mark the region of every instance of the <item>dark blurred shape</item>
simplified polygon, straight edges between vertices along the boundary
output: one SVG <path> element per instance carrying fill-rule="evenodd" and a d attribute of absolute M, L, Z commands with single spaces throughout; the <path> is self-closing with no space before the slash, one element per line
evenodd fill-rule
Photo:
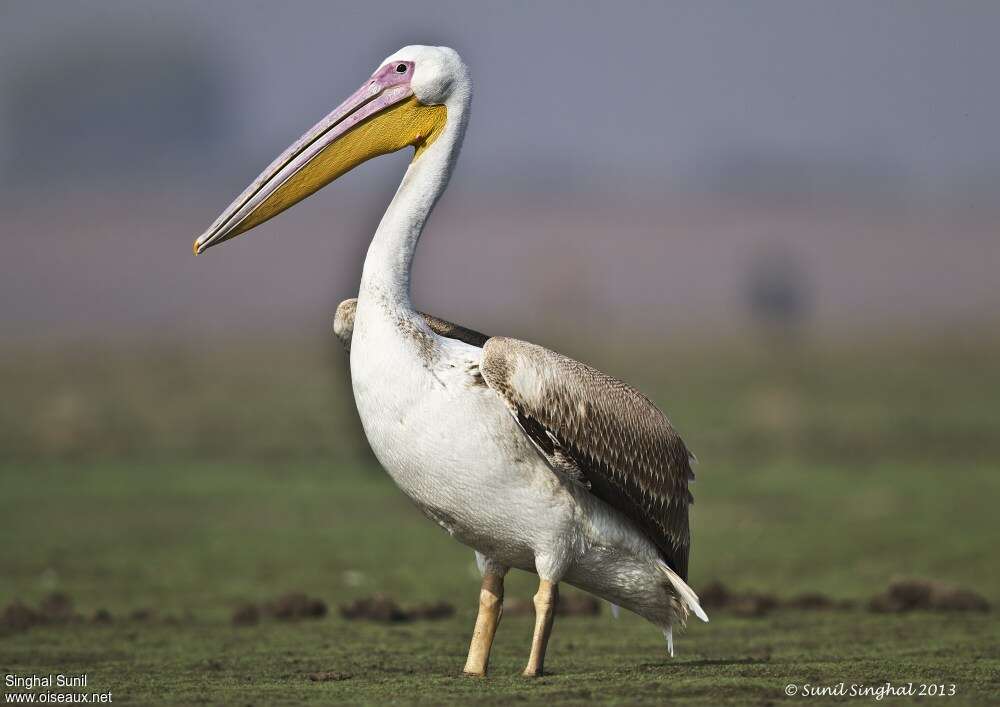
<path fill-rule="evenodd" d="M 334 671 L 327 671 L 325 672 L 320 672 L 312 673 L 308 676 L 311 681 L 318 682 L 341 681 L 350 679 L 354 676 L 349 673 Z"/>
<path fill-rule="evenodd" d="M 367 620 L 381 622 L 400 622 L 408 620 L 408 616 L 393 599 L 385 595 L 379 594 L 359 599 L 350 604 L 340 606 L 340 615 L 347 620 Z"/>
<path fill-rule="evenodd" d="M 69 596 L 61 592 L 53 592 L 44 598 L 39 605 L 39 611 L 49 619 L 55 621 L 63 621 L 68 620 L 74 617 L 73 603 Z"/>
<path fill-rule="evenodd" d="M 835 600 L 824 594 L 817 592 L 806 592 L 787 599 L 783 599 L 773 594 L 750 591 L 732 591 L 717 579 L 703 587 L 699 594 L 702 605 L 708 610 L 723 610 L 743 617 L 762 617 L 777 609 L 791 609 L 817 611 L 846 610 L 855 608 L 854 602 L 847 600 Z"/>
<path fill-rule="evenodd" d="M 592 595 L 573 591 L 569 592 L 561 592 L 556 607 L 556 616 L 595 616 L 601 614 L 601 601 Z M 507 600 L 504 605 L 504 613 L 513 616 L 533 616 L 535 612 L 533 603 L 529 600 L 515 598 Z"/>
<path fill-rule="evenodd" d="M 383 594 L 377 594 L 370 597 L 361 598 L 350 604 L 340 606 L 340 615 L 347 620 L 364 620 L 387 623 L 406 622 L 420 620 L 437 620 L 451 617 L 454 613 L 454 608 L 450 603 L 441 601 L 425 604 L 416 605 L 408 609 L 401 608 L 393 598 Z"/>
<path fill-rule="evenodd" d="M 327 606 L 323 600 L 311 597 L 301 592 L 290 592 L 264 605 L 264 613 L 281 620 L 289 620 L 305 618 L 319 618 L 327 615 Z"/>
<path fill-rule="evenodd" d="M 935 580 L 913 579 L 899 579 L 891 582 L 886 592 L 873 596 L 868 604 L 869 611 L 880 613 L 898 613 L 917 610 L 942 611 L 965 611 L 988 612 L 991 608 L 989 602 L 982 596 L 974 591 Z M 774 595 L 755 592 L 739 592 L 731 590 L 719 581 L 715 581 L 703 587 L 699 594 L 702 605 L 708 610 L 725 610 L 741 616 L 756 617 L 763 616 L 775 609 L 826 610 L 840 609 L 847 610 L 855 608 L 854 602 L 846 600 L 836 601 L 818 592 L 804 593 L 783 601 Z"/>
<path fill-rule="evenodd" d="M 760 617 L 766 615 L 779 606 L 779 600 L 773 595 L 754 592 L 748 592 L 734 595 L 726 608 L 737 616 L 750 617 Z"/>
<path fill-rule="evenodd" d="M 707 610 L 723 607 L 727 605 L 730 599 L 730 591 L 724 584 L 716 580 L 701 588 L 698 594 L 701 605 Z"/>
<path fill-rule="evenodd" d="M 264 616 L 284 621 L 325 617 L 327 613 L 327 604 L 321 599 L 311 597 L 302 592 L 289 592 L 270 601 L 259 604 L 247 602 L 236 607 L 231 616 L 231 621 L 234 625 L 241 626 L 256 625 Z"/>
<path fill-rule="evenodd" d="M 216 61 L 179 28 L 135 24 L 124 29 L 82 30 L 69 41 L 36 46 L 19 59 L 19 69 L 6 80 L 3 122 L 9 139 L 6 154 L 9 170 L 19 184 L 69 182 L 82 178 L 114 181 L 150 175 L 150 168 L 158 163 L 199 157 L 205 164 L 205 154 L 224 137 L 226 101 L 225 82 Z"/>
<path fill-rule="evenodd" d="M 601 601 L 589 594 L 577 593 L 570 593 L 560 596 L 555 613 L 560 616 L 588 616 L 599 615 L 601 610 Z"/>
<path fill-rule="evenodd" d="M 41 600 L 37 609 L 31 607 L 19 601 L 14 601 L 6 606 L 0 616 L 0 634 L 17 632 L 26 630 L 34 626 L 49 624 L 64 624 L 70 622 L 77 621 L 82 617 L 73 610 L 73 603 L 69 596 L 61 592 L 55 592 L 48 595 Z"/>
<path fill-rule="evenodd" d="M 986 612 L 990 611 L 990 604 L 985 598 L 974 591 L 935 580 L 915 579 L 899 579 L 892 582 L 885 593 L 877 595 L 870 600 L 869 610 L 879 613 L 898 613 L 919 610 L 942 611 L 965 611 Z"/>
<path fill-rule="evenodd" d="M 260 609 L 254 604 L 247 603 L 240 606 L 235 609 L 232 615 L 231 620 L 233 624 L 242 626 L 259 624 L 260 616 Z"/>
<path fill-rule="evenodd" d="M 408 612 L 412 620 L 437 620 L 451 617 L 455 612 L 454 606 L 447 602 L 443 601 L 439 601 L 417 605 L 411 608 Z"/>
<path fill-rule="evenodd" d="M 6 606 L 0 619 L 0 628 L 6 632 L 21 631 L 25 630 L 35 625 L 43 622 L 43 618 L 41 614 L 25 604 L 15 601 Z"/>
<path fill-rule="evenodd" d="M 800 261 L 787 246 L 775 245 L 763 248 L 755 257 L 750 267 L 747 283 L 746 296 L 752 318 L 760 327 L 768 339 L 779 339 L 781 343 L 800 335 L 804 324 L 810 312 L 810 290 L 807 275 Z"/>

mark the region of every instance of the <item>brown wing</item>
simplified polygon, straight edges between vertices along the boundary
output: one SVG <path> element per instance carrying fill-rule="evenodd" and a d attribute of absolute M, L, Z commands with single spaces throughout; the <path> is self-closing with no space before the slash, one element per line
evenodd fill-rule
<path fill-rule="evenodd" d="M 483 347 L 489 337 L 476 331 L 421 312 L 421 315 L 431 330 L 443 337 L 455 339 L 477 347 Z M 357 299 L 353 298 L 341 302 L 337 309 L 334 322 L 334 332 L 347 351 L 350 351 L 357 305 Z"/>
<path fill-rule="evenodd" d="M 495 337 L 486 342 L 480 370 L 487 384 L 505 400 L 520 425 L 555 469 L 570 460 L 590 485 L 590 491 L 631 519 L 656 544 L 668 565 L 686 581 L 690 543 L 688 506 L 694 501 L 687 485 L 693 478 L 690 453 L 663 413 L 642 394 L 622 382 L 595 369 L 544 348 L 514 339 Z"/>

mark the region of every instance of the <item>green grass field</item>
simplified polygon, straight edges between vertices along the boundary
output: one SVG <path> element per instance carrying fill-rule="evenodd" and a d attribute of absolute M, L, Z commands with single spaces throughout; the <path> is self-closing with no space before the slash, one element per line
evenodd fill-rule
<path fill-rule="evenodd" d="M 711 610 L 711 624 L 693 623 L 678 641 L 678 658 L 669 660 L 659 631 L 633 616 L 558 617 L 546 664 L 551 674 L 534 682 L 519 678 L 530 642 L 531 616 L 504 616 L 487 680 L 460 677 L 479 587 L 472 554 L 422 517 L 374 464 L 357 432 L 342 356 L 327 341 L 266 351 L 236 347 L 189 354 L 141 348 L 59 354 L 25 351 L 0 358 L 5 404 L 0 413 L 0 607 L 16 600 L 35 605 L 54 591 L 68 594 L 82 620 L 0 632 L 0 671 L 7 675 L 87 673 L 88 691 L 113 693 L 115 703 L 223 704 L 516 702 L 637 704 L 808 701 L 784 696 L 785 685 L 955 683 L 947 704 L 990 702 L 1000 695 L 1000 624 L 995 613 L 870 614 L 865 602 L 896 576 L 932 577 L 973 589 L 995 604 L 1000 600 L 995 503 L 1000 493 L 1000 420 L 995 410 L 1000 382 L 1000 348 L 952 343 L 946 348 L 899 344 L 857 351 L 803 349 L 791 356 L 751 350 L 677 351 L 626 361 L 598 353 L 587 359 L 641 386 L 663 405 L 700 459 L 694 493 L 691 581 L 696 590 L 717 579 L 734 588 L 788 595 L 813 591 L 858 602 L 855 609 L 831 611 L 779 610 L 757 619 Z M 387 593 L 403 604 L 445 600 L 457 607 L 454 618 L 392 625 L 343 620 L 336 606 L 375 593 Z M 240 603 L 265 601 L 293 590 L 326 600 L 331 612 L 326 618 L 235 627 L 229 617 Z M 512 572 L 507 599 L 527 599 L 534 592 L 534 577 Z M 114 616 L 109 624 L 89 620 L 101 608 Z"/>

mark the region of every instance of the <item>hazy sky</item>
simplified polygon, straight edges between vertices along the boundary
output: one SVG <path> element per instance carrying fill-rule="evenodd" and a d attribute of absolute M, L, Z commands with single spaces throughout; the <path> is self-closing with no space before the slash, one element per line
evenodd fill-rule
<path fill-rule="evenodd" d="M 484 189 L 650 187 L 768 179 L 770 166 L 791 163 L 793 183 L 798 163 L 819 163 L 847 178 L 859 163 L 881 176 L 921 188 L 1000 176 L 1000 95 L 996 89 L 1000 54 L 1000 2 L 523 2 L 224 2 L 180 1 L 6 2 L 0 11 L 0 157 L 25 136 L 12 133 L 11 109 L 48 137 L 84 130 L 70 118 L 83 104 L 92 123 L 113 122 L 117 103 L 109 98 L 128 66 L 157 66 L 167 45 L 203 64 L 225 128 L 210 141 L 221 151 L 215 157 L 239 175 L 261 166 L 364 80 L 386 55 L 406 43 L 450 44 L 459 50 L 474 72 L 476 96 L 461 185 Z M 31 106 L 11 106 L 10 85 L 51 60 L 71 65 L 57 73 L 73 83 L 72 101 L 59 104 L 60 86 L 41 87 L 37 116 Z M 110 169 L 142 152 L 155 153 L 161 134 L 153 119 L 146 134 L 134 126 L 123 139 L 96 135 L 92 141 Z M 156 89 L 163 75 L 147 69 L 151 80 L 126 85 L 121 100 L 166 102 L 156 113 L 191 113 L 193 105 L 174 105 Z M 9 162 L 3 177 L 8 184 L 18 179 Z M 91 63 L 87 52 L 100 52 L 103 61 Z M 190 81 L 199 70 L 181 66 Z"/>
<path fill-rule="evenodd" d="M 615 328 L 682 338 L 691 330 L 722 335 L 746 320 L 748 282 L 760 260 L 788 262 L 805 283 L 818 328 L 862 324 L 878 331 L 907 328 L 944 336 L 944 324 L 974 332 L 1000 313 L 996 276 L 1000 190 L 1000 40 L 1000 2 L 490 2 L 278 2 L 163 0 L 0 2 L 0 237 L 3 241 L 0 323 L 6 336 L 106 336 L 112 329 L 161 333 L 282 327 L 291 332 L 327 332 L 335 303 L 356 293 L 365 247 L 405 165 L 405 153 L 373 161 L 243 240 L 194 260 L 189 244 L 273 157 L 362 83 L 387 55 L 408 43 L 452 44 L 470 65 L 476 85 L 472 118 L 458 172 L 429 227 L 416 261 L 414 295 L 419 306 L 488 331 L 517 334 L 533 330 L 581 334 L 578 321 L 602 321 L 601 337 Z"/>

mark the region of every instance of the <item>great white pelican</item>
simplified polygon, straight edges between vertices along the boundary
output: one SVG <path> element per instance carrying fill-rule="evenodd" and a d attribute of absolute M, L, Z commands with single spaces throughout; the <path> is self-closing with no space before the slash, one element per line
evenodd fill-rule
<path fill-rule="evenodd" d="M 540 346 L 511 338 L 488 336 L 415 311 L 410 294 L 411 263 L 426 220 L 449 182 L 469 120 L 472 85 L 467 67 L 453 49 L 411 45 L 388 57 L 358 90 L 279 156 L 193 244 L 196 254 L 256 227 L 372 157 L 411 147 L 414 155 L 367 251 L 358 297 L 339 306 L 334 329 L 349 351 L 354 396 L 365 434 L 378 460 L 400 488 L 426 515 L 474 551 L 482 575 L 479 608 L 464 673 L 483 676 L 502 611 L 504 577 L 511 567 L 537 573 L 540 582 L 534 598 L 535 627 L 525 676 L 541 676 L 561 582 L 565 581 L 643 617 L 663 631 L 673 656 L 673 629 L 684 624 L 689 612 L 708 621 L 688 583 L 691 454 L 662 412 L 643 394 L 609 375 Z"/>

